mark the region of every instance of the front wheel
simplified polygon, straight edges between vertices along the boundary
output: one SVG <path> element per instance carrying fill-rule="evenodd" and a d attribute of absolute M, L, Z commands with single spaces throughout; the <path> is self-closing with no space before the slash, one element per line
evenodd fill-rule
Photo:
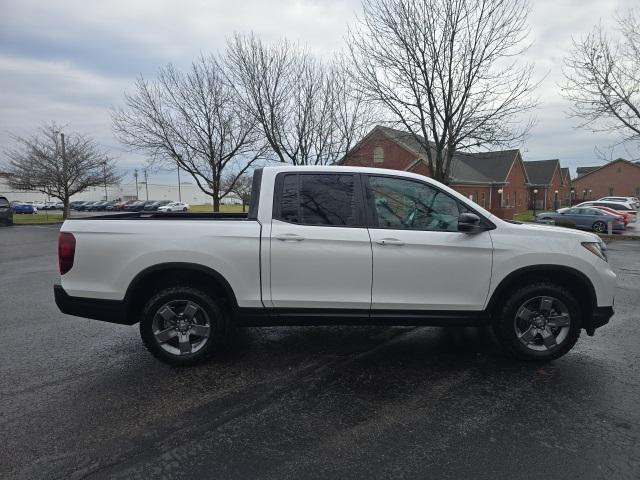
<path fill-rule="evenodd" d="M 219 300 L 213 298 L 197 287 L 184 285 L 167 287 L 155 293 L 146 303 L 143 309 L 140 325 L 140 331 L 143 342 L 148 350 L 157 358 L 166 363 L 177 366 L 195 365 L 204 362 L 212 355 L 227 336 L 229 319 Z"/>
<path fill-rule="evenodd" d="M 581 327 L 581 310 L 574 296 L 562 286 L 547 281 L 543 281 L 516 289 L 509 297 L 495 319 L 493 327 L 500 344 L 511 355 L 524 360 L 545 361 L 556 359 L 567 353 L 575 344 L 579 338 Z"/>

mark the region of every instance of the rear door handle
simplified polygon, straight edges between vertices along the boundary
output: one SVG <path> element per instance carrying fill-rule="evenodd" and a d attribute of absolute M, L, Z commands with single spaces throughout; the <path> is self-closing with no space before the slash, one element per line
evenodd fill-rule
<path fill-rule="evenodd" d="M 289 233 L 286 233 L 282 234 L 278 234 L 273 237 L 281 241 L 301 241 L 305 238 L 301 236 L 296 234 Z"/>
<path fill-rule="evenodd" d="M 395 238 L 384 238 L 382 239 L 376 240 L 376 243 L 380 245 L 384 246 L 388 245 L 403 246 L 405 243 Z"/>

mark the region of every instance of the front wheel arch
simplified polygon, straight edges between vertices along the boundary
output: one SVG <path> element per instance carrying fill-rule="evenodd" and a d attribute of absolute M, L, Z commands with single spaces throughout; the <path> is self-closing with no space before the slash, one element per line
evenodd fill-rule
<path fill-rule="evenodd" d="M 499 310 L 506 297 L 521 286 L 543 280 L 551 280 L 570 291 L 574 296 L 580 300 L 579 304 L 583 315 L 583 327 L 589 329 L 591 325 L 591 315 L 597 306 L 597 298 L 595 289 L 588 277 L 581 272 L 573 268 L 554 264 L 541 264 L 519 268 L 505 277 L 494 290 L 487 304 L 486 310 L 493 315 Z"/>

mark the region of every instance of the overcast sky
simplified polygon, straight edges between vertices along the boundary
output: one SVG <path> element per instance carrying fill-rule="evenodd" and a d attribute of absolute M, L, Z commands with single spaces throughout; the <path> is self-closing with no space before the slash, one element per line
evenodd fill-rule
<path fill-rule="evenodd" d="M 123 92 L 130 90 L 137 74 L 152 78 L 158 67 L 171 61 L 182 68 L 201 52 L 215 51 L 223 47 L 227 36 L 235 32 L 255 32 L 267 40 L 283 36 L 303 42 L 320 55 L 328 55 L 343 48 L 347 24 L 354 20 L 360 9 L 360 0 L 178 0 L 174 1 L 152 0 L 70 0 L 66 1 L 0 0 L 0 148 L 5 148 L 11 143 L 10 134 L 29 135 L 45 120 L 66 124 L 69 131 L 79 131 L 92 136 L 117 158 L 124 173 L 130 177 L 134 168 L 144 166 L 144 157 L 125 151 L 111 135 L 110 108 L 121 103 Z M 600 21 L 610 25 L 616 11 L 637 4 L 637 0 L 534 0 L 530 23 L 534 44 L 527 54 L 528 60 L 535 62 L 537 77 L 547 76 L 538 92 L 542 105 L 534 112 L 539 122 L 522 148 L 526 160 L 559 158 L 566 167 L 600 164 L 594 152 L 596 146 L 604 149 L 615 142 L 616 138 L 575 129 L 575 121 L 566 116 L 568 105 L 559 95 L 562 59 L 570 45 L 572 36 L 581 37 Z M 638 152 L 618 148 L 614 155 L 629 158 L 638 156 Z M 157 181 L 168 180 L 167 174 L 156 174 Z"/>

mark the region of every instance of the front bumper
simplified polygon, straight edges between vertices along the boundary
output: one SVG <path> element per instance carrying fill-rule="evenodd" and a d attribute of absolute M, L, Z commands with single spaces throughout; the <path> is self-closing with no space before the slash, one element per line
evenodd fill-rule
<path fill-rule="evenodd" d="M 56 304 L 62 313 L 66 314 L 120 324 L 133 325 L 136 321 L 130 321 L 128 317 L 128 306 L 126 301 L 98 299 L 82 297 L 73 297 L 68 294 L 60 284 L 54 284 L 54 295 Z"/>
<path fill-rule="evenodd" d="M 595 308 L 592 312 L 588 323 L 585 328 L 588 335 L 592 337 L 596 329 L 603 326 L 607 324 L 614 313 L 613 306 L 609 306 L 607 307 L 599 307 Z"/>

